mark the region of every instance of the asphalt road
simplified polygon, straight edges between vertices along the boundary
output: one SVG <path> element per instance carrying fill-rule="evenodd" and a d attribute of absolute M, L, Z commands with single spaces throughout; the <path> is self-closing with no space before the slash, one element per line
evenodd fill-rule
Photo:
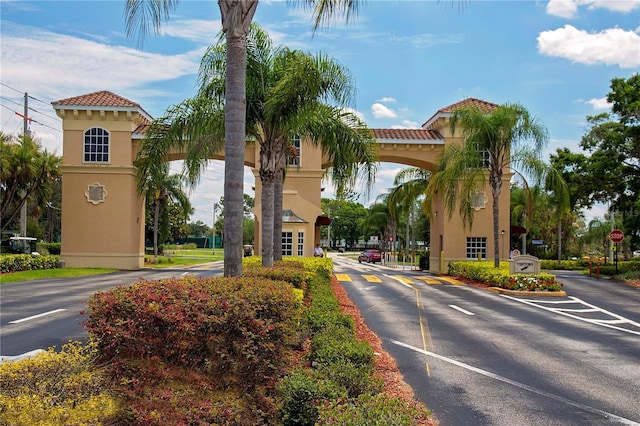
<path fill-rule="evenodd" d="M 186 269 L 149 269 L 75 278 L 65 278 L 50 280 L 41 280 L 24 283 L 11 283 L 0 286 L 0 357 L 10 359 L 37 350 L 52 347 L 60 348 L 66 342 L 86 339 L 87 333 L 81 324 L 87 317 L 81 313 L 87 308 L 87 301 L 93 293 L 119 285 L 128 285 L 144 279 L 149 280 L 164 279 L 191 273 L 199 276 L 222 275 L 222 263 L 214 263 Z"/>
<path fill-rule="evenodd" d="M 427 273 L 363 264 L 336 257 L 334 272 L 362 313 L 368 326 L 380 337 L 418 398 L 433 410 L 442 425 L 591 425 L 614 424 L 640 425 L 640 290 L 607 280 L 590 279 L 570 272 L 557 272 L 568 297 L 552 298 L 530 298 L 501 296 L 475 287 L 454 284 L 441 277 L 435 277 Z M 190 273 L 201 276 L 222 275 L 222 264 L 185 269 L 136 271 L 81 278 L 50 280 L 0 286 L 0 355 L 13 356 L 87 337 L 81 323 L 88 298 L 97 291 L 146 279 L 161 279 Z"/>
<path fill-rule="evenodd" d="M 443 425 L 591 425 L 614 424 L 640 425 L 640 290 L 615 282 L 585 278 L 573 273 L 558 272 L 568 297 L 551 298 L 507 297 L 474 287 L 453 284 L 440 277 L 424 273 L 385 268 L 378 265 L 360 265 L 349 260 L 336 259 L 334 272 L 363 315 L 367 324 L 383 341 L 384 347 L 395 359 L 405 379 L 413 388 L 417 397 L 431 409 Z"/>

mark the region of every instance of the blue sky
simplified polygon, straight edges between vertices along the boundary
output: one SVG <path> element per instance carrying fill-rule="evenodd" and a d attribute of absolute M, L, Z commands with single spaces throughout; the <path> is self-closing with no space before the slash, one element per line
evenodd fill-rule
<path fill-rule="evenodd" d="M 276 43 L 312 52 L 322 51 L 347 67 L 354 76 L 358 92 L 353 108 L 371 128 L 417 128 L 440 108 L 472 96 L 495 103 L 521 103 L 547 126 L 551 139 L 543 157 L 563 146 L 578 151 L 578 144 L 587 127 L 586 117 L 610 110 L 605 98 L 612 78 L 626 78 L 640 71 L 640 0 L 464 1 L 366 1 L 348 25 L 338 21 L 313 34 L 309 13 L 287 1 L 260 1 L 254 20 L 267 29 Z M 30 115 L 35 121 L 29 128 L 47 149 L 62 153 L 61 123 L 50 106 L 51 101 L 107 89 L 138 103 L 151 115 L 158 118 L 166 108 L 194 94 L 200 58 L 205 48 L 214 42 L 220 29 L 220 13 L 215 0 L 182 1 L 158 36 L 149 35 L 142 46 L 125 36 L 124 1 L 0 1 L 1 28 L 0 123 L 3 133 L 21 133 L 22 119 L 13 112 L 22 112 L 23 94 L 29 92 Z M 212 223 L 212 205 L 223 193 L 223 163 L 213 162 L 190 198 L 196 210 L 191 220 Z M 391 187 L 393 176 L 405 166 L 385 163 L 380 166 L 373 198 Z M 252 195 L 253 175 L 246 171 L 245 192 Z M 601 205 L 586 216 L 602 215 Z M 333 196 L 328 187 L 323 196 Z"/>

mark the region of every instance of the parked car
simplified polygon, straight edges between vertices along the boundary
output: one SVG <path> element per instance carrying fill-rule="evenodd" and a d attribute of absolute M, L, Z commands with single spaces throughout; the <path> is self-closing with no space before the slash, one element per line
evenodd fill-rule
<path fill-rule="evenodd" d="M 375 249 L 367 249 L 362 252 L 358 257 L 358 262 L 360 263 L 365 262 L 370 263 L 381 262 L 382 260 L 382 255 L 380 251 Z"/>

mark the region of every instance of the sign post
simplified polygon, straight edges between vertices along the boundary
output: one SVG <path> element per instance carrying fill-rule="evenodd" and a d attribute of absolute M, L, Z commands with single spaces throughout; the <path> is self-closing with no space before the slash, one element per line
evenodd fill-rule
<path fill-rule="evenodd" d="M 616 275 L 618 272 L 618 244 L 623 241 L 624 237 L 624 233 L 619 229 L 614 229 L 610 232 L 609 236 L 610 240 L 616 245 L 613 247 L 614 253 L 615 264 L 616 270 Z"/>

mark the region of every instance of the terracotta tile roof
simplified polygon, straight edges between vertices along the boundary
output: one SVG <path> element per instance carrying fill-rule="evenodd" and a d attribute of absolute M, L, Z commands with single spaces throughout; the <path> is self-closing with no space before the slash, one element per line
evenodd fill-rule
<path fill-rule="evenodd" d="M 98 91 L 91 93 L 73 97 L 52 102 L 52 105 L 86 106 L 120 107 L 141 108 L 139 104 L 109 91 Z"/>
<path fill-rule="evenodd" d="M 379 128 L 377 129 L 371 129 L 373 132 L 376 139 L 389 139 L 412 140 L 443 140 L 441 133 L 435 130 L 413 129 L 383 129 Z"/>
<path fill-rule="evenodd" d="M 456 110 L 461 108 L 472 107 L 476 108 L 483 112 L 489 113 L 494 111 L 500 105 L 474 98 L 468 98 L 440 109 L 422 125 L 422 129 L 430 129 L 432 125 L 436 122 L 438 118 L 448 116 Z"/>
<path fill-rule="evenodd" d="M 474 98 L 467 98 L 459 102 L 452 104 L 441 109 L 437 112 L 445 113 L 449 113 L 453 112 L 458 109 L 462 108 L 471 107 L 476 108 L 483 112 L 492 112 L 497 109 L 499 105 L 493 103 L 478 99 Z"/>

